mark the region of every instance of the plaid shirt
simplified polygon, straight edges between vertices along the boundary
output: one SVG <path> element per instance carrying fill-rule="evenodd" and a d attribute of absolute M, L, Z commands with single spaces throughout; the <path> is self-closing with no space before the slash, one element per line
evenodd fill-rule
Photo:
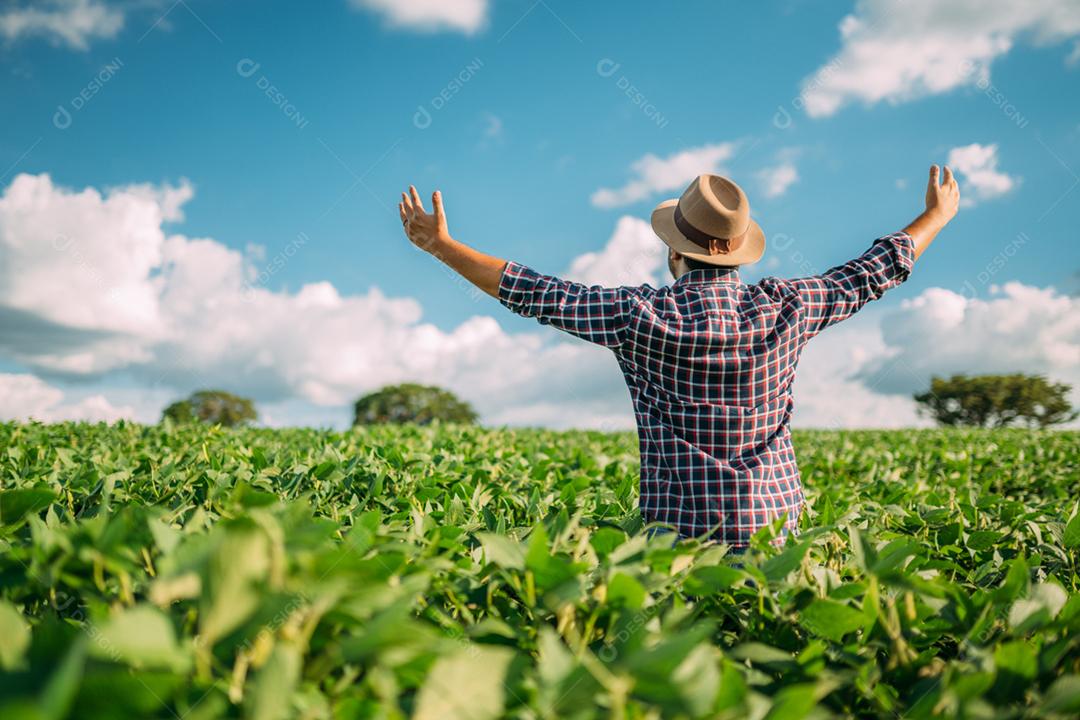
<path fill-rule="evenodd" d="M 804 498 L 789 427 L 793 403 L 791 390 L 800 353 L 807 340 L 907 279 L 914 260 L 912 239 L 905 232 L 879 238 L 863 256 L 814 277 L 790 280 L 768 277 L 753 285 L 742 283 L 736 270 L 691 270 L 667 287 L 590 287 L 544 275 L 511 261 L 502 272 L 499 300 L 511 310 L 613 350 L 629 388 L 638 427 L 641 468 L 640 505 L 644 521 L 668 524 L 684 536 L 708 536 L 736 547 L 746 546 L 754 532 L 786 513 L 785 531 L 795 531 Z"/>

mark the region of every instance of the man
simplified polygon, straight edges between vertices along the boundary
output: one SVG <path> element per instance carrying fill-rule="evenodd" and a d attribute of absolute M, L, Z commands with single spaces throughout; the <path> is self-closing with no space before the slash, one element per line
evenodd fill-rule
<path fill-rule="evenodd" d="M 525 266 L 486 255 L 451 238 L 439 191 L 432 196 L 433 213 L 427 213 L 414 186 L 398 207 L 408 237 L 511 310 L 613 350 L 624 375 L 634 405 L 641 458 L 641 509 L 644 521 L 670 527 L 684 537 L 710 537 L 742 550 L 755 532 L 783 515 L 785 532 L 795 532 L 804 497 L 789 429 L 795 368 L 804 344 L 823 329 L 852 315 L 866 303 L 906 280 L 914 262 L 958 211 L 959 189 L 948 166 L 940 183 L 937 165 L 931 167 L 924 211 L 901 232 L 880 238 L 863 255 L 820 276 L 790 280 L 768 277 L 750 286 L 739 279 L 738 266 L 759 261 L 765 250 L 764 232 L 750 217 L 748 198 L 734 181 L 715 175 L 701 175 L 678 198 L 663 202 L 652 212 L 652 228 L 669 248 L 669 266 L 676 281 L 669 287 L 590 287 L 539 274 Z"/>

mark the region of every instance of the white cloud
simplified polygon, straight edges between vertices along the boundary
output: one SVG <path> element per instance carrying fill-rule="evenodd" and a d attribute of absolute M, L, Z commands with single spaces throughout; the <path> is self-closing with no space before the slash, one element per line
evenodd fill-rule
<path fill-rule="evenodd" d="M 77 49 L 86 49 L 91 39 L 115 37 L 124 24 L 124 13 L 97 0 L 52 0 L 31 5 L 20 6 L 0 12 L 0 34 L 9 39 L 15 39 L 26 36 L 43 36 Z"/>
<path fill-rule="evenodd" d="M 966 206 L 972 206 L 976 201 L 992 199 L 1008 193 L 1017 185 L 1018 179 L 998 170 L 997 144 L 983 145 L 974 143 L 969 145 L 951 149 L 948 156 L 948 165 L 958 174 L 961 185 L 961 202 Z"/>
<path fill-rule="evenodd" d="M 556 429 L 596 429 L 609 432 L 635 429 L 635 422 L 629 399 L 616 401 L 612 401 L 603 401 L 580 405 L 572 412 L 568 412 L 566 405 L 558 401 L 552 402 L 541 401 L 528 405 L 508 408 L 498 416 L 497 425 L 544 427 Z M 618 368 L 613 366 L 612 371 L 618 377 Z M 625 396 L 626 390 L 622 386 L 618 388 Z"/>
<path fill-rule="evenodd" d="M 799 427 L 834 428 L 876 427 L 881 428 L 919 426 L 933 424 L 919 416 L 910 392 L 883 392 L 860 379 L 859 375 L 868 365 L 890 355 L 892 351 L 884 342 L 879 323 L 879 313 L 867 308 L 862 314 L 828 330 L 809 342 L 800 358 L 793 390 L 795 398 L 793 424 Z"/>
<path fill-rule="evenodd" d="M 785 161 L 778 165 L 761 170 L 757 175 L 765 197 L 774 198 L 782 196 L 799 178 L 797 170 L 793 162 Z"/>
<path fill-rule="evenodd" d="M 219 387 L 250 396 L 271 408 L 270 422 L 284 422 L 273 413 L 291 399 L 336 409 L 382 384 L 412 380 L 447 386 L 474 402 L 490 423 L 530 417 L 530 405 L 557 401 L 565 410 L 565 424 L 606 416 L 628 404 L 609 352 L 563 341 L 551 333 L 508 335 L 491 316 L 475 316 L 447 332 L 422 321 L 420 304 L 410 298 L 389 298 L 375 287 L 362 295 L 343 295 L 329 282 L 308 283 L 292 294 L 247 284 L 257 275 L 250 258 L 212 239 L 164 233 L 165 218 L 176 218 L 191 189 L 136 186 L 101 193 L 91 188 L 74 192 L 54 185 L 48 176 L 19 175 L 0 197 L 0 322 L 5 327 L 0 352 L 36 372 L 98 380 L 121 370 L 146 386 L 173 388 L 178 395 L 200 387 Z M 576 367 L 574 376 L 553 384 L 566 366 Z M 497 312 L 495 301 L 484 298 L 491 312 Z"/>
<path fill-rule="evenodd" d="M 1072 402 L 1080 406 L 1080 300 L 1047 288 L 1039 288 L 1012 282 L 992 288 L 989 299 L 969 298 L 943 288 L 931 288 L 916 297 L 903 301 L 898 309 L 879 311 L 870 307 L 854 318 L 827 331 L 808 343 L 799 365 L 795 386 L 795 423 L 806 427 L 893 427 L 930 424 L 928 419 L 918 416 L 912 394 L 926 390 L 933 375 L 945 377 L 959 373 L 972 374 L 1035 373 L 1072 385 Z"/>
<path fill-rule="evenodd" d="M 972 298 L 941 288 L 930 288 L 881 319 L 882 335 L 891 353 L 868 364 L 859 372 L 862 378 L 886 392 L 909 392 L 926 389 L 931 375 L 947 376 L 956 373 L 1042 373 L 1053 379 L 1072 384 L 1075 398 L 1080 398 L 1080 299 L 1060 293 L 1052 288 L 1039 288 L 1009 281 L 1001 286 L 992 286 L 989 299 Z"/>
<path fill-rule="evenodd" d="M 143 186 L 102 195 L 92 188 L 73 194 L 54 187 L 48 176 L 18 175 L 0 198 L 0 313 L 35 321 L 41 328 L 28 340 L 19 339 L 15 356 L 25 347 L 37 356 L 37 366 L 85 374 L 146 357 L 145 340 L 160 332 L 164 325 L 159 298 L 160 279 L 150 276 L 164 261 L 165 236 L 160 224 L 178 213 L 177 197 L 190 196 L 190 187 L 153 189 Z M 52 346 L 54 334 L 44 332 L 45 327 L 70 331 L 62 340 L 71 342 L 77 334 L 79 352 Z"/>
<path fill-rule="evenodd" d="M 687 149 L 663 158 L 648 153 L 630 165 L 634 175 L 623 187 L 598 189 L 591 197 L 592 205 L 602 208 L 612 208 L 631 204 L 662 192 L 682 191 L 689 182 L 698 175 L 706 173 L 723 174 L 722 163 L 732 158 L 735 148 L 735 143 L 726 142 Z"/>
<path fill-rule="evenodd" d="M 19 175 L 0 198 L 0 353 L 36 372 L 83 379 L 80 392 L 66 391 L 30 375 L 0 375 L 0 406 L 4 417 L 156 420 L 165 402 L 197 388 L 219 387 L 255 398 L 267 424 L 346 424 L 352 399 L 384 384 L 409 380 L 447 386 L 475 404 L 487 423 L 614 428 L 633 426 L 627 391 L 611 354 L 547 329 L 509 335 L 488 314 L 477 315 L 446 331 L 424 322 L 416 300 L 388 297 L 376 288 L 360 295 L 344 295 L 328 282 L 312 282 L 290 294 L 248 284 L 255 276 L 252 258 L 209 238 L 195 239 L 161 230 L 166 217 L 178 217 L 190 189 L 137 186 L 106 191 L 60 189 L 46 176 Z M 797 426 L 904 426 L 921 423 L 910 394 L 926 387 L 931 375 L 958 372 L 1042 372 L 1080 388 L 1080 298 L 1009 282 L 984 299 L 970 299 L 943 289 L 931 289 L 887 312 L 872 307 L 809 343 L 795 382 Z M 609 285 L 666 282 L 665 249 L 644 220 L 623 216 L 603 248 L 574 259 L 565 274 L 574 280 Z M 108 390 L 108 379 L 121 373 L 134 388 Z M 506 312 L 484 297 L 483 313 Z M 59 232 L 69 239 L 60 249 L 53 242 Z M 110 302 L 117 293 L 129 301 Z"/>
<path fill-rule="evenodd" d="M 132 406 L 115 407 L 101 394 L 92 395 L 77 401 L 65 401 L 65 392 L 30 374 L 18 374 L 0 373 L 0 421 L 33 419 L 45 422 L 57 422 L 67 420 L 82 420 L 90 422 L 111 422 L 121 419 L 132 419 L 136 413 Z"/>
<path fill-rule="evenodd" d="M 961 86 L 979 84 L 987 86 L 993 60 L 1009 52 L 1020 40 L 1042 45 L 1057 43 L 1080 34 L 1080 4 L 1072 0 L 953 0 L 945 3 L 934 0 L 859 0 L 854 11 L 840 22 L 842 46 L 838 54 L 804 82 L 801 96 L 808 114 L 813 117 L 829 116 L 854 100 L 869 105 L 884 101 L 894 104 L 950 91 Z"/>
<path fill-rule="evenodd" d="M 618 220 L 614 233 L 603 248 L 598 251 L 585 253 L 574 259 L 564 275 L 568 279 L 591 285 L 615 286 L 648 284 L 658 286 L 668 280 L 667 269 L 667 246 L 656 236 L 649 223 L 631 216 L 623 216 Z"/>
<path fill-rule="evenodd" d="M 487 22 L 488 0 L 348 0 L 352 6 L 374 11 L 382 15 L 390 26 L 428 32 L 450 30 L 471 34 L 483 28 Z"/>

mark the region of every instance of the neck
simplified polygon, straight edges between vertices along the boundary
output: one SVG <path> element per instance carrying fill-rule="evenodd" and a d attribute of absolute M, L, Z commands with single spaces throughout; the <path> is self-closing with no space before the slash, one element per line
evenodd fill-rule
<path fill-rule="evenodd" d="M 689 267 L 685 262 L 679 262 L 678 273 L 675 273 L 677 280 L 691 272 L 700 271 L 707 274 L 724 274 L 733 273 L 738 271 L 738 266 L 714 266 L 710 265 L 706 266 Z"/>

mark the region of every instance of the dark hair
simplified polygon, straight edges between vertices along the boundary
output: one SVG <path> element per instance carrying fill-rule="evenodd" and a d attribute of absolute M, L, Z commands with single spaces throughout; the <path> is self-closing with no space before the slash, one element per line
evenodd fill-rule
<path fill-rule="evenodd" d="M 712 264 L 689 257 L 684 255 L 683 258 L 689 270 L 715 270 L 719 271 L 737 269 L 739 266 L 723 266 Z"/>

